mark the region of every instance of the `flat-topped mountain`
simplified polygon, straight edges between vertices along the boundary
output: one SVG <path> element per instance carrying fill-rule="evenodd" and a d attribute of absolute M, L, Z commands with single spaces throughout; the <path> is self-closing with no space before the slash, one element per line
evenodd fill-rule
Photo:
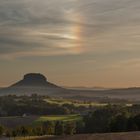
<path fill-rule="evenodd" d="M 0 90 L 0 95 L 7 95 L 11 94 L 22 95 L 26 94 L 27 95 L 35 94 L 50 95 L 55 95 L 59 96 L 60 92 L 62 94 L 64 94 L 67 90 L 54 84 L 49 82 L 45 76 L 39 73 L 30 73 L 25 75 L 24 75 L 23 79 L 17 82 L 9 87 L 1 89 Z"/>
<path fill-rule="evenodd" d="M 11 88 L 14 87 L 18 88 L 21 87 L 45 87 L 48 88 L 46 87 L 52 88 L 50 87 L 54 88 L 58 88 L 59 87 L 47 81 L 47 79 L 44 75 L 37 73 L 30 73 L 25 75 L 24 75 L 23 79 L 16 83 L 11 86 Z"/>

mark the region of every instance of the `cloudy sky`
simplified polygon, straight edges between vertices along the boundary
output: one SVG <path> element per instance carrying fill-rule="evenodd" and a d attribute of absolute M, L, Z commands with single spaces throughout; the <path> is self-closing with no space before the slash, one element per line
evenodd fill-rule
<path fill-rule="evenodd" d="M 32 72 L 37 72 L 46 75 L 50 81 L 63 86 L 86 86 L 119 87 L 140 86 L 140 7 L 140 0 L 0 0 L 0 86 L 7 86 L 20 79 L 21 79 L 24 74 Z"/>

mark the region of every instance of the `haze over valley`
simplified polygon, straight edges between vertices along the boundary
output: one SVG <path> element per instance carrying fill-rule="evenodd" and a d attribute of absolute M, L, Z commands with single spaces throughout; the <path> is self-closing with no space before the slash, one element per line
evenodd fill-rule
<path fill-rule="evenodd" d="M 53 83 L 50 83 L 47 78 L 43 75 L 38 73 L 28 73 L 30 74 L 25 74 L 22 80 L 19 81 L 6 88 L 2 88 L 0 91 L 0 95 L 19 95 L 17 96 L 25 95 L 29 96 L 33 94 L 42 95 L 46 95 L 50 96 L 67 98 L 80 99 L 84 100 L 84 98 L 87 100 L 95 100 L 95 98 L 98 102 L 98 98 L 106 101 L 106 102 L 110 100 L 115 100 L 119 99 L 121 100 L 136 101 L 140 101 L 140 96 L 139 91 L 140 93 L 140 88 L 138 87 L 127 88 L 109 89 L 101 89 L 79 88 L 67 88 L 61 87 Z"/>

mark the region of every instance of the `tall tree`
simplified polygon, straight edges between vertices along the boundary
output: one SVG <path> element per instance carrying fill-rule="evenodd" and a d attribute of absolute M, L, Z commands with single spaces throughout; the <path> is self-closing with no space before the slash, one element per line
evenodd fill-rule
<path fill-rule="evenodd" d="M 55 125 L 55 135 L 63 135 L 64 133 L 64 123 L 61 121 L 57 121 Z"/>
<path fill-rule="evenodd" d="M 4 131 L 4 129 L 1 125 L 0 127 L 0 136 L 2 136 Z"/>
<path fill-rule="evenodd" d="M 76 126 L 75 122 L 67 122 L 65 125 L 65 134 L 68 135 L 72 135 L 76 133 Z"/>
<path fill-rule="evenodd" d="M 46 134 L 49 135 L 54 135 L 55 127 L 55 125 L 53 121 L 48 121 L 44 123 L 43 124 L 43 128 L 47 129 L 46 130 Z"/>

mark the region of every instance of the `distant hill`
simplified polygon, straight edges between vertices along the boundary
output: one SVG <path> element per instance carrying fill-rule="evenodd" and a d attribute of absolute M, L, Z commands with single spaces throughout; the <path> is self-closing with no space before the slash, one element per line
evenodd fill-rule
<path fill-rule="evenodd" d="M 67 90 L 54 84 L 47 81 L 47 79 L 44 75 L 37 73 L 30 73 L 25 75 L 24 75 L 23 79 L 10 86 L 6 88 L 1 88 L 0 91 L 0 95 L 14 94 L 18 95 L 22 95 L 27 94 L 25 95 L 38 94 L 48 95 L 51 94 L 51 95 L 59 93 L 65 93 L 66 91 Z"/>
<path fill-rule="evenodd" d="M 57 88 L 57 89 L 61 87 L 58 87 L 58 86 L 47 81 L 47 79 L 44 75 L 37 73 L 31 73 L 29 74 L 24 75 L 24 78 L 16 83 L 10 86 L 10 88 L 14 88 L 25 87 L 37 87 L 52 88 Z"/>
<path fill-rule="evenodd" d="M 111 88 L 98 87 L 65 87 L 68 89 L 82 90 L 109 90 Z"/>
<path fill-rule="evenodd" d="M 91 100 L 93 99 L 91 98 L 103 98 L 118 99 L 122 99 L 132 101 L 140 101 L 140 88 L 138 87 L 134 88 L 136 87 L 132 88 L 124 88 L 118 89 L 98 90 L 88 90 L 90 89 L 84 90 L 77 90 L 79 89 L 75 90 L 76 89 L 72 90 L 71 94 L 72 93 L 74 96 L 75 94 L 76 99 L 83 97 L 86 97 L 86 99 Z"/>

